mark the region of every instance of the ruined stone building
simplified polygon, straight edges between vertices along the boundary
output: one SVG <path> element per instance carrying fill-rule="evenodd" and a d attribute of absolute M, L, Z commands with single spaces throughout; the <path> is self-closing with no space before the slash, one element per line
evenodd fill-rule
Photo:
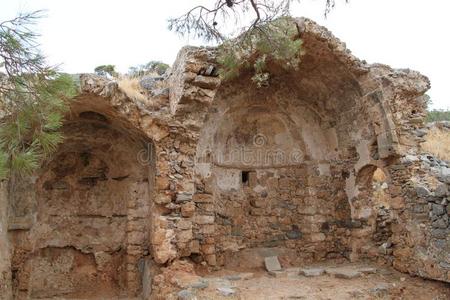
<path fill-rule="evenodd" d="M 185 258 L 199 265 L 223 268 L 252 256 L 259 248 L 275 248 L 298 264 L 344 258 L 350 261 L 367 260 L 389 265 L 401 272 L 450 283 L 449 168 L 425 169 L 418 153 L 421 137 L 416 134 L 424 125 L 425 93 L 431 85 L 426 77 L 408 69 L 393 69 L 385 65 L 367 63 L 354 57 L 341 41 L 324 28 L 307 19 L 298 19 L 305 52 L 298 71 L 287 71 L 276 65 L 269 65 L 272 76 L 269 88 L 257 88 L 244 71 L 236 80 L 223 82 L 217 77 L 216 49 L 187 47 L 180 51 L 169 75 L 160 83 L 162 87 L 150 92 L 147 101 L 133 99 L 120 89 L 116 82 L 91 75 L 81 75 L 81 94 L 74 100 L 64 126 L 65 139 L 54 156 L 35 176 L 10 182 L 15 192 L 1 195 L 0 268 L 3 295 L 14 294 L 15 300 L 58 297 L 96 296 L 97 291 L 107 291 L 114 295 L 147 299 L 157 290 L 159 270 Z"/>

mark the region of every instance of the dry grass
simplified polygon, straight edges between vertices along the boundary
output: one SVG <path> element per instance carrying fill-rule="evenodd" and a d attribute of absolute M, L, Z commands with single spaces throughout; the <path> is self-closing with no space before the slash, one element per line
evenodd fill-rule
<path fill-rule="evenodd" d="M 144 102 L 148 99 L 148 98 L 145 93 L 141 88 L 139 84 L 139 78 L 135 78 L 123 77 L 118 80 L 118 82 L 119 88 L 130 98 Z"/>
<path fill-rule="evenodd" d="M 425 142 L 421 144 L 421 147 L 424 152 L 428 152 L 442 160 L 450 161 L 450 131 L 434 127 L 429 132 L 425 137 Z"/>

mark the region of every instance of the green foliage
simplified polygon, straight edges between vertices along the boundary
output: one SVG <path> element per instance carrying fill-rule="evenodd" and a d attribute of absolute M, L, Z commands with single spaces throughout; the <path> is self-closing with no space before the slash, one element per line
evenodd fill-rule
<path fill-rule="evenodd" d="M 232 47 L 227 45 L 223 45 L 217 59 L 221 67 L 219 70 L 220 77 L 224 80 L 230 80 L 239 76 L 240 68 L 247 62 L 240 58 L 237 52 L 233 51 Z"/>
<path fill-rule="evenodd" d="M 8 157 L 6 153 L 2 151 L 0 151 L 0 179 L 6 178 L 8 175 Z"/>
<path fill-rule="evenodd" d="M 285 17 L 268 23 L 245 33 L 236 39 L 225 42 L 219 49 L 218 61 L 221 66 L 219 73 L 223 80 L 230 80 L 238 76 L 244 70 L 252 68 L 254 73 L 252 81 L 256 83 L 258 87 L 267 86 L 270 78 L 270 75 L 267 69 L 267 63 L 270 61 L 278 64 L 287 70 L 294 70 L 298 68 L 302 53 L 302 40 L 294 38 L 298 33 L 295 24 L 291 18 Z"/>
<path fill-rule="evenodd" d="M 94 70 L 96 74 L 102 76 L 106 76 L 108 75 L 113 77 L 117 77 L 118 75 L 118 74 L 115 70 L 115 65 L 110 65 L 110 64 L 108 65 L 103 65 L 97 66 Z"/>
<path fill-rule="evenodd" d="M 150 72 L 155 72 L 159 75 L 163 75 L 167 70 L 169 67 L 169 65 L 159 61 L 151 61 L 145 65 Z"/>
<path fill-rule="evenodd" d="M 164 63 L 160 61 L 150 61 L 148 63 L 136 66 L 130 67 L 129 70 L 128 75 L 132 77 L 138 77 L 143 76 L 149 74 L 155 74 L 155 73 L 161 76 L 162 75 L 166 72 L 169 67 L 169 65 Z"/>
<path fill-rule="evenodd" d="M 56 149 L 63 137 L 60 131 L 63 123 L 63 114 L 67 111 L 69 99 L 76 95 L 77 89 L 71 76 L 59 73 L 53 68 L 47 65 L 42 55 L 38 52 L 35 40 L 36 36 L 29 28 L 40 15 L 38 11 L 34 13 L 22 15 L 13 20 L 0 23 L 0 62 L 6 73 L 0 79 L 0 178 L 4 178 L 12 173 L 20 175 L 31 173 L 39 167 L 42 161 L 49 157 Z"/>
<path fill-rule="evenodd" d="M 432 110 L 427 112 L 427 116 L 426 120 L 427 122 L 444 121 L 450 121 L 450 110 Z"/>
<path fill-rule="evenodd" d="M 298 30 L 291 17 L 292 4 L 300 3 L 300 0 L 221 0 L 212 2 L 208 4 L 194 6 L 184 14 L 176 18 L 168 19 L 169 30 L 173 31 L 182 36 L 190 36 L 202 39 L 207 42 L 222 43 L 219 54 L 218 61 L 221 66 L 220 75 L 224 81 L 235 78 L 244 70 L 254 69 L 252 80 L 258 87 L 267 86 L 271 77 L 265 66 L 275 62 L 287 69 L 296 69 L 300 61 L 302 40 L 293 38 L 298 35 Z M 336 6 L 335 0 L 324 0 L 325 6 L 324 12 L 325 16 Z M 265 55 L 266 64 L 262 67 L 260 62 L 255 61 Z M 237 36 L 237 38 L 231 39 L 231 36 Z"/>
<path fill-rule="evenodd" d="M 267 72 L 265 72 L 266 68 L 266 60 L 267 56 L 268 55 L 264 54 L 263 55 L 257 58 L 253 66 L 254 68 L 255 74 L 253 75 L 252 80 L 259 88 L 264 86 L 268 86 L 269 84 L 270 74 Z"/>

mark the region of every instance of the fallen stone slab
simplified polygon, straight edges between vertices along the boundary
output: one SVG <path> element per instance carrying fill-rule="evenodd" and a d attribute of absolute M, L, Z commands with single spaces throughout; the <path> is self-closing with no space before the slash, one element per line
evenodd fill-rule
<path fill-rule="evenodd" d="M 223 278 L 227 280 L 232 281 L 246 280 L 250 279 L 254 277 L 254 273 L 250 273 L 251 272 L 247 273 L 242 273 L 230 275 L 224 276 Z"/>
<path fill-rule="evenodd" d="M 375 274 L 377 271 L 377 269 L 372 267 L 361 267 L 363 268 L 358 268 L 358 270 L 356 270 L 364 274 Z"/>
<path fill-rule="evenodd" d="M 265 264 L 266 270 L 270 272 L 273 271 L 278 271 L 282 270 L 280 263 L 277 256 L 272 256 L 268 257 L 265 257 Z"/>
<path fill-rule="evenodd" d="M 232 281 L 237 281 L 241 280 L 241 276 L 239 274 L 235 274 L 233 275 L 228 275 L 223 277 L 226 279 Z"/>
<path fill-rule="evenodd" d="M 231 281 L 222 277 L 216 277 L 214 278 L 209 278 L 207 281 L 209 284 L 208 288 L 211 290 L 217 290 L 221 295 L 222 293 L 218 290 L 221 289 L 233 289 L 233 285 Z"/>
<path fill-rule="evenodd" d="M 287 272 L 283 270 L 278 270 L 276 271 L 269 271 L 269 275 L 270 275 L 276 278 L 283 278 L 287 277 Z"/>
<path fill-rule="evenodd" d="M 229 287 L 218 287 L 217 289 L 220 294 L 224 296 L 229 296 L 235 294 L 235 290 Z"/>
<path fill-rule="evenodd" d="M 179 300 L 197 300 L 197 298 L 191 291 L 187 290 L 180 290 L 177 295 Z"/>
<path fill-rule="evenodd" d="M 358 271 L 353 269 L 343 268 L 330 268 L 325 270 L 326 273 L 337 278 L 351 279 L 356 278 L 361 276 L 361 272 Z"/>
<path fill-rule="evenodd" d="M 196 282 L 190 285 L 191 288 L 196 289 L 204 289 L 208 287 L 209 286 L 208 282 L 204 281 L 198 281 L 200 282 Z"/>
<path fill-rule="evenodd" d="M 300 276 L 299 271 L 300 273 L 300 268 L 298 267 L 291 267 L 293 268 L 289 268 L 285 269 L 286 273 L 288 278 L 298 278 Z"/>
<path fill-rule="evenodd" d="M 321 268 L 303 268 L 299 270 L 299 274 L 304 276 L 307 277 L 314 277 L 323 275 L 325 273 L 325 269 Z"/>

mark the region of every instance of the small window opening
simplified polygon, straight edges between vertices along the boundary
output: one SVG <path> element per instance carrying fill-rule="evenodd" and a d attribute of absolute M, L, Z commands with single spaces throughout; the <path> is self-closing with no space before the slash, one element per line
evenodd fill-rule
<path fill-rule="evenodd" d="M 251 172 L 247 171 L 242 171 L 241 176 L 242 184 L 246 186 L 248 186 L 249 182 L 249 173 Z"/>

